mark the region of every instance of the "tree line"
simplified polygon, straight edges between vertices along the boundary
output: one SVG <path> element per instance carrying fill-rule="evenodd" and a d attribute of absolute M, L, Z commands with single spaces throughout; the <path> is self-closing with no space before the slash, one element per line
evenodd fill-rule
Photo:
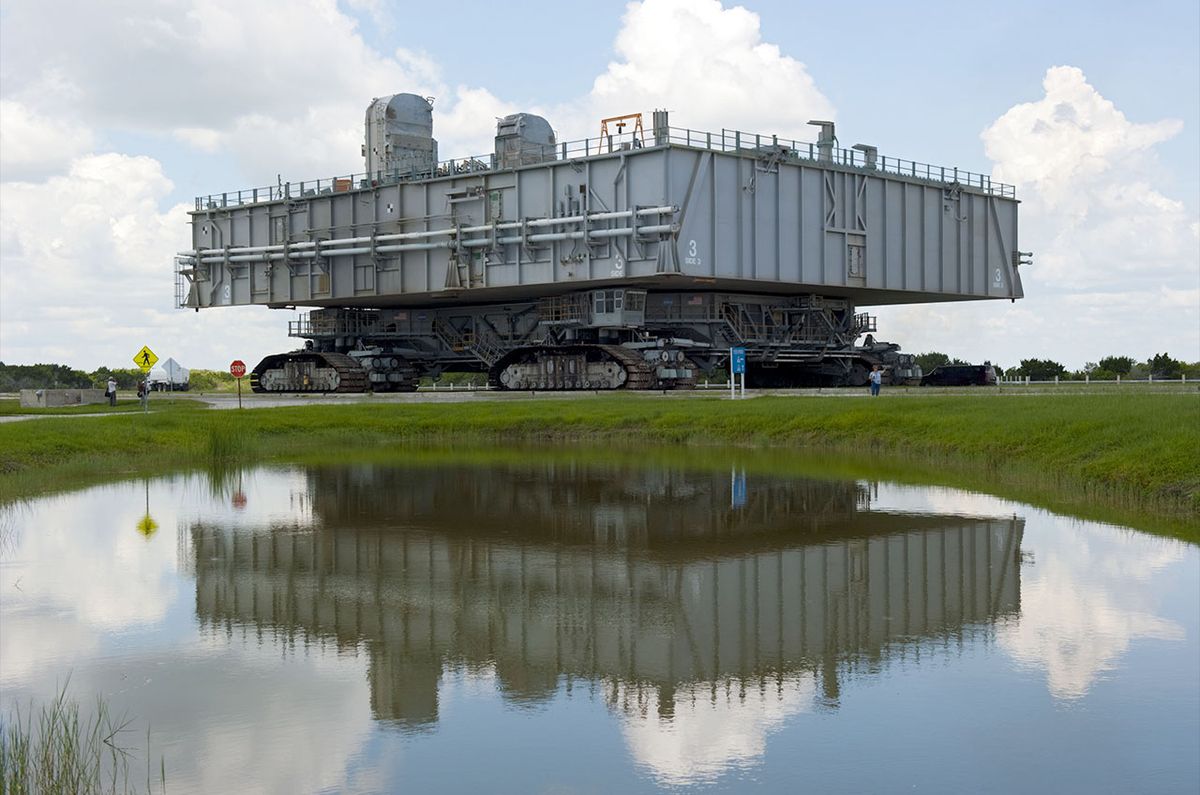
<path fill-rule="evenodd" d="M 14 392 L 22 389 L 67 388 L 81 389 L 92 388 L 104 389 L 109 378 L 113 378 L 120 390 L 134 390 L 144 376 L 141 370 L 134 368 L 116 368 L 101 367 L 89 372 L 58 364 L 11 365 L 0 362 L 0 392 Z M 232 384 L 234 379 L 228 372 L 222 371 L 191 369 L 189 382 L 191 389 L 200 391 L 214 389 L 223 384 Z"/>
<path fill-rule="evenodd" d="M 1200 379 L 1200 362 L 1188 363 L 1174 358 L 1164 352 L 1140 362 L 1129 356 L 1110 355 L 1095 362 L 1087 362 L 1082 369 L 1070 370 L 1060 363 L 1049 359 L 1028 358 L 1020 360 L 1019 365 L 1007 368 L 993 364 L 998 377 L 1027 378 L 1032 381 L 1073 380 L 1117 380 L 1118 376 L 1122 379 L 1143 380 L 1150 378 L 1161 380 L 1174 380 L 1183 377 Z M 941 365 L 965 365 L 970 363 L 937 352 L 927 352 L 914 357 L 926 375 Z"/>

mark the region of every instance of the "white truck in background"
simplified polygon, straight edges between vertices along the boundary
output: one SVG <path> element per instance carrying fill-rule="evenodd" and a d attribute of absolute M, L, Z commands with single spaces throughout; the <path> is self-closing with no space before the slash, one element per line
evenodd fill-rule
<path fill-rule="evenodd" d="M 189 389 L 190 370 L 182 366 L 171 357 L 151 369 L 147 379 L 151 390 L 156 391 L 185 391 Z"/>

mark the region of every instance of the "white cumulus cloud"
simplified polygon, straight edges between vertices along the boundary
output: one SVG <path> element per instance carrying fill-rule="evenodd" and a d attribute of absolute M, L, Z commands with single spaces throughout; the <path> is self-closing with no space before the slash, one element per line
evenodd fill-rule
<path fill-rule="evenodd" d="M 481 88 L 447 87 L 436 64 L 419 52 L 402 48 L 381 54 L 364 42 L 353 17 L 342 12 L 333 0 L 299 0 L 282 13 L 277 3 L 239 0 L 191 0 L 175 3 L 149 4 L 126 0 L 79 6 L 66 16 L 51 5 L 16 0 L 6 5 L 6 21 L 0 36 L 5 78 L 4 97 L 19 105 L 10 124 L 58 130 L 81 138 L 59 162 L 87 151 L 92 138 L 79 135 L 80 125 L 168 137 L 203 153 L 221 153 L 235 161 L 253 184 L 273 182 L 277 172 L 295 181 L 363 170 L 360 149 L 364 111 L 373 97 L 406 91 L 438 97 L 437 135 L 457 147 L 447 157 L 487 150 L 494 132 L 494 115 L 512 111 Z M 23 141 L 45 141 L 44 134 L 14 137 L 13 155 L 27 159 L 43 145 L 17 146 Z M 371 14 L 376 5 L 367 2 L 362 8 Z M 210 186 L 220 192 L 236 186 Z"/>
<path fill-rule="evenodd" d="M 1052 358 L 1074 368 L 1112 353 L 1145 358 L 1162 351 L 1192 361 L 1200 359 L 1200 227 L 1194 208 L 1154 187 L 1162 166 L 1154 148 L 1182 131 L 1180 120 L 1134 123 L 1090 83 L 1080 69 L 1059 65 L 1046 71 L 1041 99 L 1012 106 L 981 134 L 988 156 L 995 162 L 994 179 L 1015 184 L 1022 203 L 1020 249 L 1034 251 L 1034 264 L 1022 270 L 1026 298 L 1014 306 L 1005 304 L 894 308 L 879 311 L 882 338 L 895 334 L 908 350 L 940 349 L 975 361 L 987 356 L 1011 366 L 1023 358 Z"/>
<path fill-rule="evenodd" d="M 93 132 L 76 121 L 63 118 L 54 119 L 40 114 L 19 102 L 11 100 L 0 100 L 0 179 L 7 181 L 35 179 L 62 172 L 74 157 L 89 151 L 93 144 Z"/>
<path fill-rule="evenodd" d="M 233 323 L 229 317 L 187 316 L 173 308 L 173 253 L 188 246 L 187 205 L 160 208 L 173 186 L 157 159 L 109 153 L 76 158 L 66 174 L 38 183 L 0 182 L 0 262 L 0 359 L 11 362 L 55 361 L 91 369 L 102 363 L 120 367 L 142 344 L 150 344 L 162 356 L 173 356 L 182 362 L 220 366 L 219 357 L 250 356 L 288 348 L 283 314 L 241 309 L 242 318 Z"/>
<path fill-rule="evenodd" d="M 1016 105 L 995 121 L 982 135 L 988 156 L 996 163 L 995 178 L 1016 184 L 1024 199 L 1022 236 L 1039 244 L 1037 265 L 1029 275 L 1037 282 L 1067 289 L 1126 286 L 1127 279 L 1144 288 L 1147 279 L 1194 279 L 1197 272 L 1197 222 L 1183 202 L 1163 195 L 1153 187 L 1153 176 L 1159 169 L 1153 146 L 1179 134 L 1183 122 L 1171 119 L 1145 124 L 1134 123 L 1093 87 L 1078 68 L 1061 66 L 1048 69 L 1043 84 L 1045 95 L 1038 101 Z"/>
<path fill-rule="evenodd" d="M 595 80 L 591 92 L 580 105 L 587 125 L 582 134 L 595 136 L 592 120 L 629 112 L 646 112 L 660 107 L 676 112 L 673 123 L 698 129 L 717 130 L 734 125 L 745 131 L 811 138 L 808 119 L 833 119 L 836 114 L 832 104 L 819 90 L 804 64 L 763 39 L 760 16 L 740 6 L 725 8 L 719 0 L 646 0 L 628 4 L 614 47 L 617 57 Z"/>
<path fill-rule="evenodd" d="M 1177 135 L 1182 130 L 1182 121 L 1171 119 L 1145 124 L 1130 122 L 1120 110 L 1088 83 L 1082 70 L 1066 65 L 1048 69 L 1043 81 L 1044 97 L 1037 101 L 1014 105 L 982 134 L 988 156 L 996 163 L 994 178 L 1036 191 L 1038 198 L 1049 206 L 1072 207 L 1087 203 L 1089 191 L 1080 189 L 1094 185 L 1093 180 L 1112 176 L 1128 165 L 1137 165 L 1153 146 Z"/>

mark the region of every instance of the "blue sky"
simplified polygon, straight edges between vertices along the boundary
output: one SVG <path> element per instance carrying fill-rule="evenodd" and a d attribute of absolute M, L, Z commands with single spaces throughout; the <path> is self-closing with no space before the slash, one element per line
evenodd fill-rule
<path fill-rule="evenodd" d="M 373 96 L 409 90 L 436 95 L 435 130 L 444 157 L 487 151 L 494 116 L 515 110 L 541 111 L 568 138 L 589 135 L 600 115 L 669 107 L 673 123 L 700 128 L 732 127 L 810 139 L 804 120 L 824 111 L 836 117 L 840 139 L 873 143 L 885 154 L 986 172 L 1016 184 L 1023 202 L 1021 247 L 1036 252 L 1022 303 L 879 309 L 880 335 L 915 352 L 937 349 L 972 360 L 1052 357 L 1074 368 L 1108 353 L 1145 357 L 1164 350 L 1187 360 L 1200 360 L 1200 5 L 1190 2 L 927 3 L 842 5 L 704 0 L 496 4 L 302 0 L 287 5 L 227 0 L 78 4 L 66 15 L 61 4 L 3 0 L 0 11 L 0 358 L 7 362 L 62 361 L 81 367 L 121 364 L 144 343 L 191 366 L 214 367 L 288 348 L 286 313 L 254 308 L 189 314 L 172 308 L 171 255 L 188 244 L 185 205 L 199 194 L 360 169 L 361 110 Z"/>

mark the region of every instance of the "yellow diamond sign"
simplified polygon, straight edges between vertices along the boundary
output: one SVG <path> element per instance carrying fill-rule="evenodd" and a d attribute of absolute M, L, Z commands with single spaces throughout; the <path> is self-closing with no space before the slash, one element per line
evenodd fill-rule
<path fill-rule="evenodd" d="M 144 372 L 148 373 L 149 371 L 158 360 L 157 355 L 147 346 L 143 346 L 141 349 L 133 358 L 134 363 Z"/>

